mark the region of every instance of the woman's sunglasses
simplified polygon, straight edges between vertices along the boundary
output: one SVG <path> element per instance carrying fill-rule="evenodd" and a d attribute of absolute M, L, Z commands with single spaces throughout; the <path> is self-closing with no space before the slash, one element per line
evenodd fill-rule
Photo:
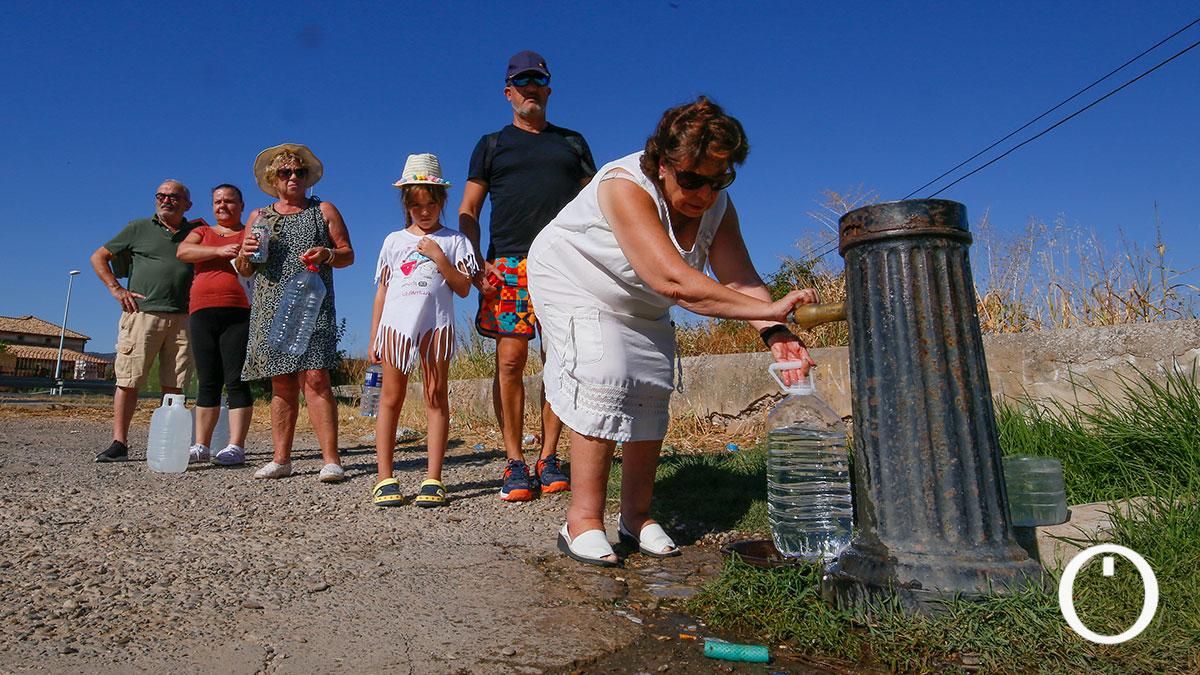
<path fill-rule="evenodd" d="M 715 176 L 709 176 L 689 171 L 674 171 L 675 178 L 678 185 L 685 190 L 697 190 L 704 186 L 708 186 L 714 191 L 719 191 L 728 188 L 734 181 L 737 173 L 731 169 L 726 173 Z"/>
<path fill-rule="evenodd" d="M 304 179 L 308 174 L 308 169 L 303 167 L 295 169 L 285 168 L 276 169 L 276 177 L 279 179 L 286 180 L 294 176 L 298 179 Z"/>

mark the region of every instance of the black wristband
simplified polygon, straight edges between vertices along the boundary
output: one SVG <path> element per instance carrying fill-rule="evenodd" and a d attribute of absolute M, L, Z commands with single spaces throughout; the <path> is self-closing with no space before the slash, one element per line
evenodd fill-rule
<path fill-rule="evenodd" d="M 770 347 L 770 340 L 777 335 L 785 333 L 789 335 L 794 335 L 785 324 L 776 324 L 760 331 L 760 336 L 767 347 Z"/>

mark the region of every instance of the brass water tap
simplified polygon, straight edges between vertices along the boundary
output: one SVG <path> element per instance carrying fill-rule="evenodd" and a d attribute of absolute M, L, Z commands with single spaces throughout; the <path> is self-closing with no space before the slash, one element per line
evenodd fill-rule
<path fill-rule="evenodd" d="M 846 321 L 845 302 L 836 303 L 814 304 L 800 305 L 793 310 L 792 321 L 804 330 L 810 330 L 819 325 L 836 321 Z"/>

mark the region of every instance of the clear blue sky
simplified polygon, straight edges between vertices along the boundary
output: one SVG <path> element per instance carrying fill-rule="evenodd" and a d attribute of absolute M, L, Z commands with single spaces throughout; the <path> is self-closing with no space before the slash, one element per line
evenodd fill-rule
<path fill-rule="evenodd" d="M 91 272 L 86 258 L 129 220 L 153 213 L 153 191 L 162 178 L 177 177 L 193 189 L 195 205 L 188 216 L 212 219 L 207 188 L 227 180 L 243 187 L 250 207 L 269 203 L 252 181 L 250 163 L 260 149 L 284 141 L 306 142 L 324 162 L 327 174 L 314 193 L 337 204 L 348 224 L 359 262 L 336 273 L 337 309 L 348 320 L 351 351 L 365 349 L 375 259 L 384 237 L 403 223 L 393 182 L 409 152 L 436 152 L 453 183 L 449 206 L 456 209 L 471 149 L 480 137 L 512 119 L 502 92 L 503 68 L 511 53 L 532 48 L 547 57 L 553 75 L 550 120 L 585 133 L 599 164 L 639 148 L 663 109 L 706 92 L 741 119 L 751 139 L 751 156 L 731 189 L 755 262 L 763 273 L 775 270 L 780 255 L 797 255 L 796 240 L 824 236 L 805 213 L 817 207 L 823 190 L 863 186 L 890 200 L 905 194 L 1200 15 L 1196 2 L 843 3 L 729 3 L 666 0 L 634 3 L 186 3 L 9 3 L 0 26 L 0 153 L 0 213 L 7 246 L 0 270 L 0 314 L 61 319 L 68 269 L 79 268 L 68 327 L 93 337 L 89 350 L 112 351 L 119 307 Z M 1156 202 L 1170 261 L 1179 269 L 1196 265 L 1200 234 L 1196 205 L 1200 162 L 1200 47 L 941 196 L 966 203 L 973 224 L 986 210 L 996 228 L 1016 232 L 1032 218 L 1063 219 L 1116 243 L 1119 231 L 1143 242 L 1151 237 Z M 1200 37 L 1198 25 L 1113 80 L 1121 82 Z"/>

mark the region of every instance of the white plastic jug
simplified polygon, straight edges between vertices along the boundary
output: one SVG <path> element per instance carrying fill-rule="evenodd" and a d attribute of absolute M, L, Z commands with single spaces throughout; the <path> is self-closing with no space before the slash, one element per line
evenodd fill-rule
<path fill-rule="evenodd" d="M 209 447 L 214 455 L 228 445 L 230 440 L 229 409 L 226 400 L 222 397 L 221 405 L 219 409 L 218 418 L 211 435 Z"/>
<path fill-rule="evenodd" d="M 181 394 L 168 394 L 163 397 L 163 403 L 152 415 L 146 453 L 148 466 L 153 471 L 163 473 L 183 473 L 188 466 L 189 450 L 189 440 L 192 435 L 193 426 L 191 411 L 185 407 L 185 396 Z"/>

